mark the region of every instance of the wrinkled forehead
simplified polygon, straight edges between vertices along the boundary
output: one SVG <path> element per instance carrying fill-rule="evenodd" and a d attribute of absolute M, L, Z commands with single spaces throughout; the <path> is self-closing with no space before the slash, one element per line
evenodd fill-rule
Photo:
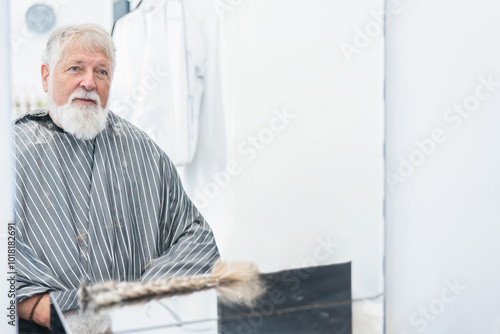
<path fill-rule="evenodd" d="M 68 45 L 63 49 L 61 53 L 61 57 L 58 63 L 64 63 L 68 61 L 73 60 L 76 58 L 89 57 L 100 58 L 99 60 L 109 66 L 111 66 L 111 60 L 107 54 L 96 46 L 91 45 L 87 45 L 75 42 Z"/>

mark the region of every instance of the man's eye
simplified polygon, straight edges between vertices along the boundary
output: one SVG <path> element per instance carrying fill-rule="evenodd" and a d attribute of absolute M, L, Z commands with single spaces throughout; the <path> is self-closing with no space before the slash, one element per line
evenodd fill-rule
<path fill-rule="evenodd" d="M 72 66 L 74 67 L 70 67 L 69 70 L 73 71 L 77 71 L 78 69 L 78 67 L 76 66 Z"/>
<path fill-rule="evenodd" d="M 109 73 L 105 70 L 99 70 L 99 74 L 106 75 Z"/>

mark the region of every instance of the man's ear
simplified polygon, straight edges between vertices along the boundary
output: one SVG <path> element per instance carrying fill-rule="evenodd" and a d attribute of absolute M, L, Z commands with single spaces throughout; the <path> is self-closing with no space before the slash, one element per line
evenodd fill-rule
<path fill-rule="evenodd" d="M 41 75 L 43 88 L 45 92 L 48 92 L 49 80 L 50 70 L 48 64 L 42 64 L 41 69 Z"/>

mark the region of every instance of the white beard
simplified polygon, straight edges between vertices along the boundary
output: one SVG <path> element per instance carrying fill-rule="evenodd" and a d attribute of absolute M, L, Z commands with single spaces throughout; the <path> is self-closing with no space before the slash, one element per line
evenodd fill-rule
<path fill-rule="evenodd" d="M 73 135 L 78 139 L 89 140 L 94 138 L 107 126 L 107 118 L 109 110 L 106 108 L 102 108 L 99 96 L 95 91 L 87 91 L 82 88 L 78 88 L 72 94 L 65 105 L 57 106 L 53 99 L 51 90 L 49 92 L 48 101 L 48 105 L 51 117 L 54 122 L 63 128 L 63 130 Z M 94 100 L 95 104 L 89 105 L 83 105 L 73 102 L 74 98 L 78 98 Z"/>

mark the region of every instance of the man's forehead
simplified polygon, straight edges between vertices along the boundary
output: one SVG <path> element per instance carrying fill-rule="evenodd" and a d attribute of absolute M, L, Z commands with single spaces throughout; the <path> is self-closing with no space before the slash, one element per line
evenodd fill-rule
<path fill-rule="evenodd" d="M 81 47 L 77 45 L 73 45 L 66 48 L 63 52 L 59 63 L 76 62 L 74 61 L 81 62 L 88 61 L 89 59 L 109 66 L 112 63 L 105 53 L 96 48 L 92 50 L 86 49 Z"/>

